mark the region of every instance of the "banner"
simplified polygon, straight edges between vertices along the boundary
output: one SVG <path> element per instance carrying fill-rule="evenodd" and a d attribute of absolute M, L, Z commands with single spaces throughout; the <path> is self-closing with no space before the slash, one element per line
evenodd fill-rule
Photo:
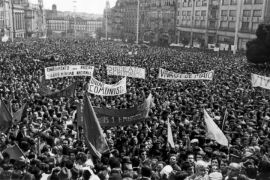
<path fill-rule="evenodd" d="M 133 108 L 125 109 L 111 109 L 104 107 L 100 108 L 98 107 L 94 107 L 94 110 L 99 120 L 101 126 L 104 127 L 110 127 L 126 125 L 133 124 L 141 121 L 148 117 L 148 114 L 152 104 L 153 99 L 151 94 L 150 93 L 147 99 L 145 99 L 145 102 L 138 106 Z"/>
<path fill-rule="evenodd" d="M 119 95 L 124 94 L 127 92 L 126 87 L 126 77 L 119 81 L 118 83 L 110 85 L 99 81 L 93 77 L 92 77 L 89 83 L 88 90 L 89 93 L 102 96 L 115 96 Z"/>
<path fill-rule="evenodd" d="M 145 77 L 146 73 L 144 68 L 141 68 L 129 66 L 119 66 L 107 65 L 107 75 L 125 76 L 129 77 L 145 79 Z"/>
<path fill-rule="evenodd" d="M 40 86 L 42 87 L 38 89 L 38 93 L 42 96 L 46 96 L 51 98 L 68 97 L 74 97 L 76 88 L 77 86 L 77 82 L 75 82 L 73 83 L 69 86 L 59 91 L 59 90 L 55 92 L 52 92 L 49 88 L 45 86 Z"/>
<path fill-rule="evenodd" d="M 7 42 L 9 38 L 7 35 L 4 35 L 2 38 L 2 42 Z"/>
<path fill-rule="evenodd" d="M 252 86 L 255 87 L 259 87 L 267 89 L 270 89 L 270 77 L 261 76 L 256 74 L 251 74 L 251 78 Z"/>
<path fill-rule="evenodd" d="M 45 79 L 50 79 L 66 77 L 75 76 L 93 76 L 94 68 L 94 66 L 86 65 L 64 65 L 62 66 L 54 66 L 45 68 Z"/>
<path fill-rule="evenodd" d="M 158 78 L 162 79 L 171 80 L 213 80 L 214 70 L 203 73 L 195 74 L 184 74 L 176 73 L 172 71 L 164 70 L 166 69 L 159 68 L 159 73 Z"/>

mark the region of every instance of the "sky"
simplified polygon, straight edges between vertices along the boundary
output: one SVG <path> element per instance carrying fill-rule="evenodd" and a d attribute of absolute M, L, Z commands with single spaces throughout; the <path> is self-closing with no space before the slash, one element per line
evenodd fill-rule
<path fill-rule="evenodd" d="M 74 7 L 74 3 L 72 2 L 76 1 L 76 12 L 82 12 L 98 14 L 103 14 L 104 9 L 106 5 L 106 0 L 43 0 L 44 8 L 47 9 L 51 9 L 53 4 L 56 4 L 57 8 L 57 10 L 62 11 L 72 11 L 74 10 L 73 5 Z M 112 7 L 115 5 L 116 1 L 117 0 L 109 0 L 110 4 L 111 8 Z M 34 1 L 36 0 L 31 0 Z"/>

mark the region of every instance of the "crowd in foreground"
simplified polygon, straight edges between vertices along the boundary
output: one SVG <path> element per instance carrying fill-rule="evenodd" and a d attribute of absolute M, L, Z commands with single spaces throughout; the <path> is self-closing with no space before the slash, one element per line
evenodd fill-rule
<path fill-rule="evenodd" d="M 15 112 L 27 102 L 26 111 L 21 119 L 16 119 L 7 132 L 2 132 L 0 138 L 0 180 L 20 179 L 29 180 L 139 180 L 240 180 L 252 179 L 261 180 L 270 179 L 270 155 L 269 124 L 270 118 L 269 95 L 267 90 L 252 87 L 250 81 L 250 72 L 270 77 L 270 71 L 268 67 L 256 67 L 248 65 L 244 56 L 223 52 L 218 53 L 207 50 L 197 49 L 176 49 L 157 47 L 142 48 L 134 45 L 124 45 L 120 43 L 83 40 L 63 40 L 47 39 L 45 40 L 29 40 L 22 42 L 5 43 L 0 45 L 0 97 L 3 102 L 11 105 L 11 111 Z M 92 106 L 104 106 L 114 109 L 132 108 L 142 103 L 149 93 L 153 94 L 155 106 L 151 108 L 148 118 L 138 123 L 129 126 L 104 128 L 104 135 L 110 148 L 110 152 L 104 153 L 100 159 L 92 156 L 83 138 L 77 130 L 77 113 L 76 104 L 82 100 L 85 89 L 85 77 L 77 77 L 59 78 L 46 81 L 47 86 L 52 90 L 63 89 L 75 81 L 80 82 L 76 91 L 76 97 L 50 98 L 41 96 L 38 92 L 40 85 L 40 79 L 44 74 L 44 67 L 65 64 L 83 64 L 95 66 L 94 78 L 111 85 L 119 81 L 122 77 L 106 76 L 106 65 L 120 65 L 142 67 L 146 69 L 147 75 L 146 80 L 140 79 L 128 78 L 127 93 L 121 96 L 105 97 L 91 95 Z M 159 68 L 184 73 L 200 73 L 215 70 L 214 81 L 169 81 L 157 79 Z M 203 117 L 204 108 L 209 113 L 219 127 L 223 127 L 223 131 L 229 142 L 229 147 L 222 146 L 207 137 Z M 25 155 L 17 159 L 13 158 L 4 150 L 17 144 Z M 171 124 L 175 146 L 173 149 L 167 142 L 167 121 Z M 223 126 L 224 113 L 227 109 L 228 115 Z"/>

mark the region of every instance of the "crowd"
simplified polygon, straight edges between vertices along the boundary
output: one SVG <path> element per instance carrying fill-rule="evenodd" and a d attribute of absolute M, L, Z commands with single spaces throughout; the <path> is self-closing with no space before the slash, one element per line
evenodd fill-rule
<path fill-rule="evenodd" d="M 269 93 L 265 89 L 251 87 L 250 72 L 270 77 L 270 71 L 268 67 L 256 67 L 248 64 L 244 56 L 223 52 L 218 53 L 207 50 L 195 49 L 176 49 L 161 47 L 141 47 L 129 44 L 125 45 L 120 43 L 83 40 L 46 39 L 42 40 L 33 39 L 20 42 L 11 42 L 0 44 L 0 99 L 4 102 L 11 105 L 10 111 L 15 112 L 27 103 L 22 119 L 16 119 L 7 132 L 1 132 L 0 147 L 0 180 L 18 179 L 31 180 L 104 180 L 160 180 L 237 180 L 248 179 L 265 180 L 270 179 L 270 155 L 269 124 L 270 118 Z M 110 84 L 118 82 L 122 78 L 115 76 L 106 76 L 106 65 L 120 65 L 142 67 L 146 69 L 147 74 L 146 79 L 127 78 L 127 93 L 123 95 L 110 97 L 103 97 L 91 95 L 92 106 L 104 106 L 114 109 L 122 109 L 134 107 L 142 103 L 149 93 L 153 94 L 155 106 L 151 108 L 148 118 L 136 124 L 127 126 L 104 128 L 104 133 L 111 152 L 104 153 L 100 159 L 92 156 L 87 146 L 77 130 L 77 123 L 76 104 L 82 100 L 85 89 L 85 77 L 71 77 L 46 80 L 46 86 L 52 90 L 63 89 L 75 81 L 80 82 L 76 91 L 76 97 L 51 98 L 41 96 L 38 92 L 41 78 L 44 74 L 44 67 L 64 64 L 83 64 L 95 66 L 94 77 L 100 81 Z M 162 80 L 157 78 L 159 68 L 163 68 L 171 71 L 185 73 L 200 73 L 215 70 L 213 81 L 174 81 Z M 229 147 L 222 146 L 207 137 L 203 117 L 204 108 L 221 129 L 225 111 L 229 112 L 222 130 L 230 143 Z M 13 158 L 4 150 L 17 144 L 25 156 L 18 158 Z M 175 147 L 171 147 L 167 141 L 167 122 L 170 121 Z"/>

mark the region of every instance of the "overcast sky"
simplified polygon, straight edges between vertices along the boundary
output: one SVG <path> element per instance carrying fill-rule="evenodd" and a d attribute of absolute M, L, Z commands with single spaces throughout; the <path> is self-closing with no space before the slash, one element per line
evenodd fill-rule
<path fill-rule="evenodd" d="M 62 11 L 73 11 L 74 1 L 76 1 L 76 12 L 82 12 L 99 14 L 103 14 L 103 11 L 106 5 L 106 0 L 43 0 L 44 5 L 45 9 L 51 9 L 52 5 L 55 4 L 56 4 L 57 8 L 57 10 Z M 112 7 L 115 5 L 116 0 L 109 0 L 111 8 Z M 34 1 L 36 0 L 31 0 Z"/>

